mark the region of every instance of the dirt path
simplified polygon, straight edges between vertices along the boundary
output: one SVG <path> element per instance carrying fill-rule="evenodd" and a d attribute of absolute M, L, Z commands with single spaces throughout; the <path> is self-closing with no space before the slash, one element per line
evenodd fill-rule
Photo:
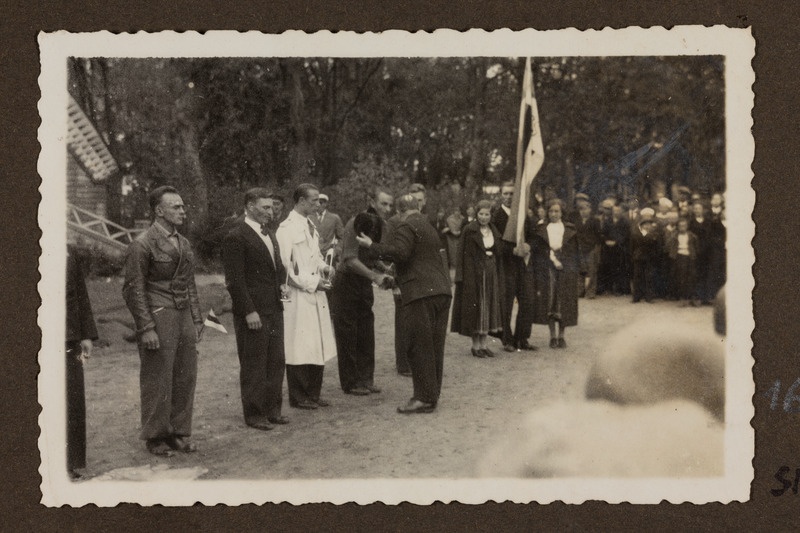
<path fill-rule="evenodd" d="M 394 410 L 411 396 L 411 380 L 395 374 L 393 347 L 393 305 L 390 293 L 376 291 L 376 382 L 384 392 L 366 397 L 345 396 L 339 387 L 336 359 L 326 366 L 322 395 L 333 405 L 316 411 L 289 409 L 284 384 L 284 411 L 292 422 L 267 433 L 250 429 L 243 424 L 238 385 L 238 364 L 230 312 L 220 317 L 230 334 L 207 331 L 199 348 L 199 368 L 194 417 L 194 438 L 200 452 L 161 460 L 147 453 L 138 438 L 139 416 L 138 355 L 134 344 L 124 342 L 119 322 L 101 324 L 101 334 L 110 345 L 98 348 L 85 368 L 88 435 L 88 476 L 96 476 L 121 467 L 167 464 L 173 467 L 201 467 L 208 470 L 203 479 L 367 478 L 460 478 L 473 476 L 476 464 L 487 448 L 524 413 L 547 402 L 582 397 L 585 378 L 594 359 L 609 335 L 634 320 L 668 320 L 687 328 L 711 329 L 711 308 L 678 308 L 673 302 L 631 304 L 627 298 L 606 297 L 580 302 L 580 326 L 567 330 L 567 350 L 548 349 L 546 327 L 535 325 L 531 341 L 541 348 L 536 352 L 501 353 L 496 359 L 477 359 L 469 356 L 469 339 L 450 333 L 447 338 L 444 383 L 439 408 L 431 415 L 402 416 Z M 100 320 L 125 319 L 117 280 L 97 280 L 89 283 L 93 304 Z M 219 278 L 205 278 L 201 292 L 204 311 L 212 301 L 216 310 L 225 305 Z"/>

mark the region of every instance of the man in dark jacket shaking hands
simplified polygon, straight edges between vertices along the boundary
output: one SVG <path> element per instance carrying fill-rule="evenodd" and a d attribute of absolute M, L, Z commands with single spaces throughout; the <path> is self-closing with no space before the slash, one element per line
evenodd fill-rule
<path fill-rule="evenodd" d="M 396 281 L 400 288 L 404 315 L 408 317 L 407 329 L 410 347 L 408 358 L 412 373 L 414 393 L 408 403 L 398 408 L 398 412 L 405 414 L 429 413 L 434 410 L 438 402 L 441 389 L 443 368 L 443 356 L 451 296 L 449 272 L 441 253 L 441 242 L 437 232 L 420 212 L 415 198 L 409 194 L 401 197 L 398 202 L 398 210 L 404 214 L 403 219 L 386 242 L 376 243 L 362 232 L 357 238 L 360 246 L 369 249 L 372 254 L 380 259 L 394 262 L 397 269 Z"/>

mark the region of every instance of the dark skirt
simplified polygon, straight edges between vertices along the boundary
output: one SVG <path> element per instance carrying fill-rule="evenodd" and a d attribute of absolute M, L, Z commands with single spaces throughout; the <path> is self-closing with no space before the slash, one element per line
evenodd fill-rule
<path fill-rule="evenodd" d="M 536 297 L 534 304 L 533 324 L 547 325 L 552 320 L 560 321 L 561 327 L 576 326 L 578 322 L 578 282 L 579 276 L 576 271 L 555 269 L 548 260 L 546 266 L 538 262 L 537 266 L 543 267 L 536 271 Z"/>
<path fill-rule="evenodd" d="M 478 322 L 476 326 L 474 334 L 486 335 L 492 333 L 496 333 L 502 330 L 502 320 L 500 302 L 500 289 L 495 262 L 493 257 L 485 257 L 484 262 L 483 274 L 480 281 Z"/>
<path fill-rule="evenodd" d="M 467 336 L 485 335 L 490 334 L 496 336 L 502 331 L 501 290 L 500 281 L 494 256 L 485 256 L 477 261 L 476 267 L 468 278 L 456 283 L 452 312 L 451 331 Z"/>
<path fill-rule="evenodd" d="M 561 297 L 559 289 L 559 285 L 563 282 L 560 280 L 562 271 L 560 271 L 550 264 L 549 271 L 548 298 L 548 306 L 547 313 L 548 319 L 559 321 L 562 319 L 561 308 Z"/>
<path fill-rule="evenodd" d="M 448 234 L 446 238 L 448 259 L 450 268 L 454 268 L 458 257 L 460 252 L 460 241 L 458 237 Z"/>

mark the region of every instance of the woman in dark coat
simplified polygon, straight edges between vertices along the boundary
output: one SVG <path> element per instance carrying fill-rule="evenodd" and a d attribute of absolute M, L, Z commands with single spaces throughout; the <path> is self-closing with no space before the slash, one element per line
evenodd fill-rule
<path fill-rule="evenodd" d="M 576 228 L 573 224 L 562 221 L 565 204 L 559 199 L 552 199 L 547 204 L 547 223 L 537 225 L 531 244 L 531 248 L 536 280 L 536 297 L 534 305 L 534 324 L 548 324 L 550 332 L 550 348 L 565 348 L 564 328 L 577 325 L 578 315 L 578 296 L 577 291 L 579 271 L 579 260 Z"/>
<path fill-rule="evenodd" d="M 481 358 L 495 355 L 486 345 L 488 335 L 498 335 L 502 330 L 500 276 L 500 263 L 496 258 L 501 235 L 491 222 L 491 202 L 483 200 L 476 205 L 476 220 L 469 223 L 464 227 L 461 237 L 458 258 L 456 262 L 455 290 L 451 326 L 452 331 L 472 338 L 472 355 Z"/>

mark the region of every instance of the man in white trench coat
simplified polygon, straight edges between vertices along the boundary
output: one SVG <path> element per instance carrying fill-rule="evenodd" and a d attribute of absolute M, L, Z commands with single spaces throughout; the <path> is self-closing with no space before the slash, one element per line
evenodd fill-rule
<path fill-rule="evenodd" d="M 326 264 L 320 251 L 318 233 L 308 216 L 319 209 L 319 190 L 315 185 L 306 183 L 298 186 L 293 194 L 294 208 L 279 226 L 276 233 L 282 262 L 286 269 L 290 301 L 284 302 L 284 323 L 286 371 L 290 406 L 303 409 L 313 409 L 329 405 L 320 396 L 325 361 L 336 357 L 336 347 L 326 292 L 330 289 L 334 268 Z"/>

